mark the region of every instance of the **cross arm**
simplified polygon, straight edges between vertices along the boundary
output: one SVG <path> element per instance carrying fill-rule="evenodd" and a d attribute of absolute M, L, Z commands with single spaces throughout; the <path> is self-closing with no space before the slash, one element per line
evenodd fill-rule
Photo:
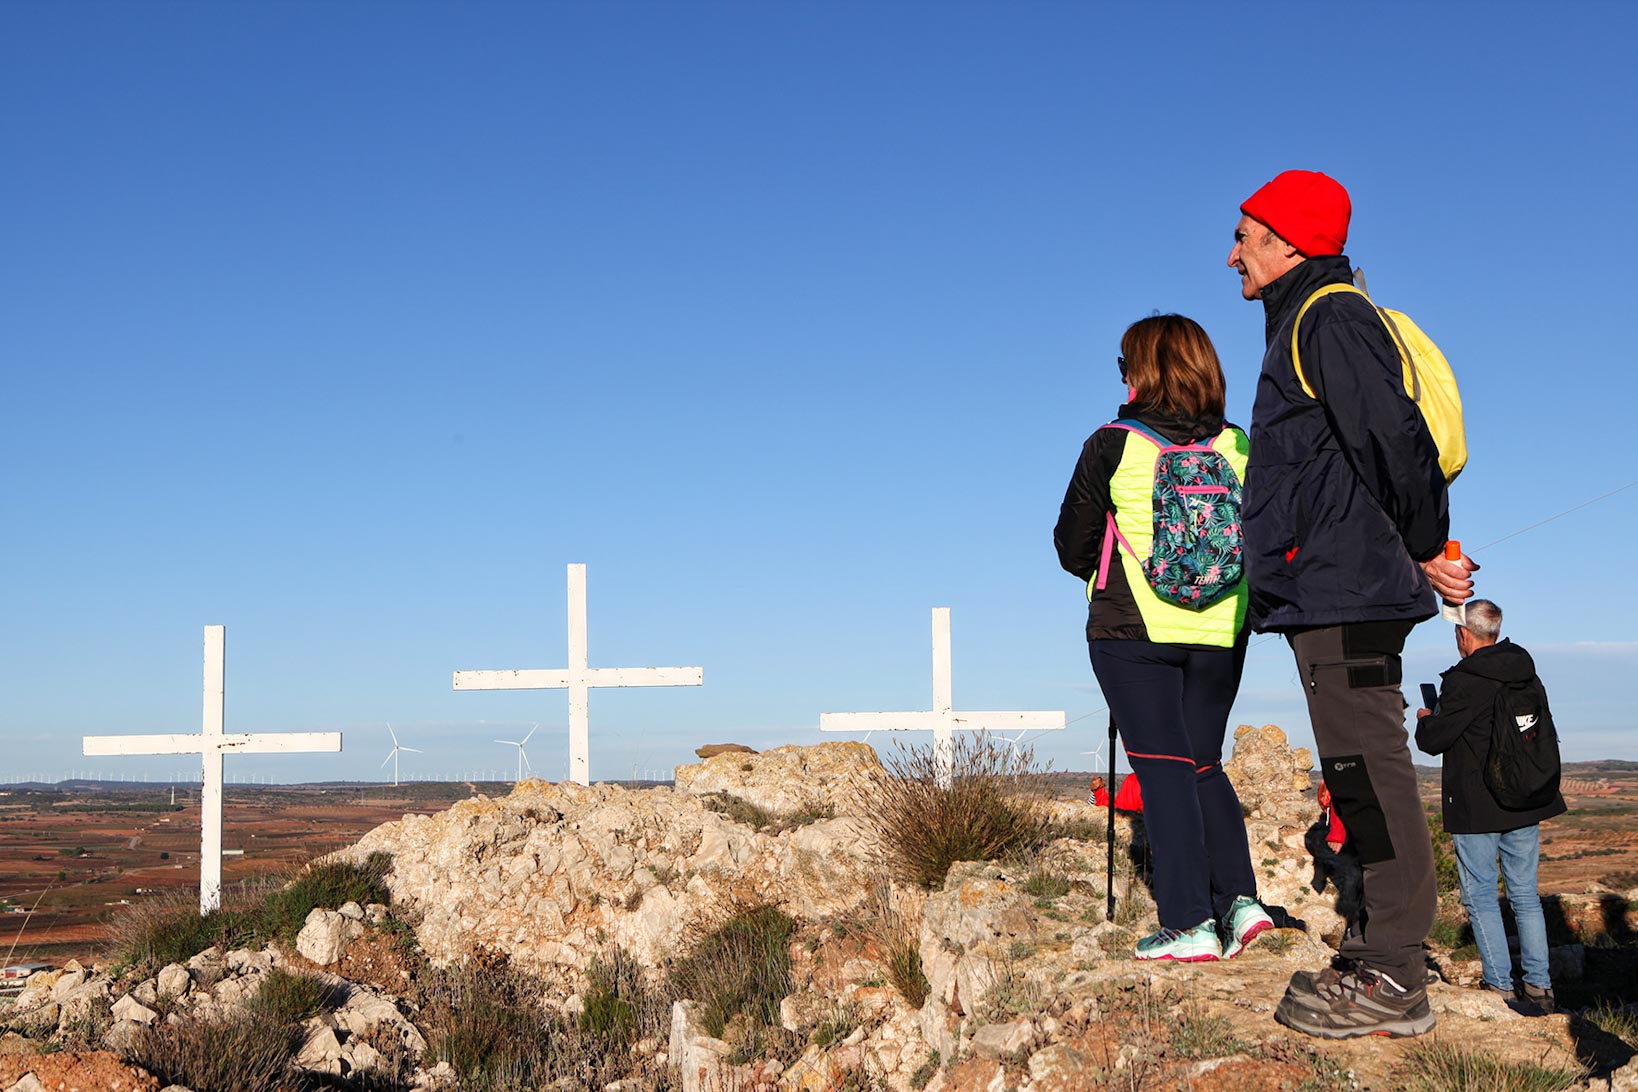
<path fill-rule="evenodd" d="M 703 684 L 703 669 L 699 667 L 660 667 L 656 668 L 590 668 L 585 673 L 585 681 L 592 687 L 677 686 L 698 686 Z"/>
<path fill-rule="evenodd" d="M 923 711 L 917 712 L 840 713 L 822 713 L 820 717 L 820 730 L 836 732 L 880 731 L 930 731 L 942 720 L 939 714 Z"/>
<path fill-rule="evenodd" d="M 183 734 L 100 736 L 83 737 L 82 752 L 88 756 L 157 754 L 197 754 L 213 751 L 249 753 L 338 752 L 342 750 L 342 733 L 225 734 L 216 737 L 187 732 Z"/>
<path fill-rule="evenodd" d="M 566 689 L 571 685 L 570 671 L 564 670 L 535 669 L 518 670 L 476 670 L 454 671 L 453 676 L 453 690 Z"/>
<path fill-rule="evenodd" d="M 951 715 L 956 727 L 965 730 L 1032 730 L 1045 731 L 1066 729 L 1065 713 L 1061 711 L 989 711 L 969 712 L 955 711 Z"/>

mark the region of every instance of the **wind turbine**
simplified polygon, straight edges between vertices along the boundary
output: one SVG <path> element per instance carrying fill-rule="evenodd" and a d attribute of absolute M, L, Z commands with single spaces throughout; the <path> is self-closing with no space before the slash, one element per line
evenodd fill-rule
<path fill-rule="evenodd" d="M 495 740 L 495 742 L 514 746 L 518 748 L 518 760 L 516 781 L 521 781 L 526 764 L 532 772 L 532 765 L 527 758 L 524 746 L 538 728 L 538 722 L 531 726 L 531 730 L 521 741 Z"/>
<path fill-rule="evenodd" d="M 393 748 L 380 766 L 385 767 L 388 761 L 393 762 L 395 788 L 399 785 L 399 771 L 398 756 L 401 750 L 416 753 L 423 753 L 418 749 L 402 746 L 397 739 L 389 721 L 387 726 L 393 741 Z"/>

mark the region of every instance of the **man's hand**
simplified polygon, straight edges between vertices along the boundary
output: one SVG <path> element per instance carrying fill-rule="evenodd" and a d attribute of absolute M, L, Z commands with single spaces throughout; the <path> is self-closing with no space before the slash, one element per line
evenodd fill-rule
<path fill-rule="evenodd" d="M 1424 718 L 1432 715 L 1432 711 L 1425 708 L 1419 708 L 1416 712 L 1416 716 L 1418 721 Z"/>
<path fill-rule="evenodd" d="M 1449 561 L 1439 555 L 1420 564 L 1433 588 L 1442 600 L 1453 605 L 1461 604 L 1473 596 L 1473 581 L 1469 575 L 1481 567 L 1464 554 L 1459 561 Z"/>

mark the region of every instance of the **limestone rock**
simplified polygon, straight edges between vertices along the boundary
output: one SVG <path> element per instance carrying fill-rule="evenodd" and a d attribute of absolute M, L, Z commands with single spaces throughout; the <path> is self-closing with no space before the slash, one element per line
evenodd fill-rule
<path fill-rule="evenodd" d="M 1035 1028 L 1030 1020 L 1021 1020 L 1006 1023 L 990 1024 L 980 1027 L 972 1036 L 969 1043 L 970 1049 L 976 1056 L 998 1058 L 1014 1054 L 1028 1047 L 1035 1037 Z"/>
<path fill-rule="evenodd" d="M 1234 733 L 1233 754 L 1224 767 L 1249 817 L 1295 814 L 1297 802 L 1310 787 L 1311 753 L 1305 748 L 1291 748 L 1283 731 L 1273 725 L 1262 726 L 1240 725 Z M 1317 804 L 1309 803 L 1307 808 L 1317 814 Z"/>
<path fill-rule="evenodd" d="M 875 881 L 860 823 L 844 815 L 773 835 L 717 814 L 688 792 L 525 780 L 504 798 L 474 797 L 433 816 L 413 816 L 379 827 L 338 857 L 362 862 L 374 850 L 392 854 L 393 870 L 384 878 L 395 899 L 417 918 L 416 933 L 422 948 L 437 965 L 463 959 L 476 945 L 505 950 L 514 965 L 573 990 L 590 961 L 616 944 L 649 968 L 674 955 L 688 925 L 715 920 L 748 902 L 767 902 L 809 922 L 857 910 Z M 873 752 L 860 744 L 829 744 L 803 749 L 822 753 L 811 761 L 782 754 L 720 756 L 705 763 L 772 762 L 775 768 L 818 771 L 813 783 L 835 792 L 845 770 L 859 771 L 875 764 Z"/>
<path fill-rule="evenodd" d="M 1083 1053 L 1064 1043 L 1054 1043 L 1033 1054 L 1029 1059 L 1028 1068 L 1036 1089 L 1042 1092 L 1065 1092 L 1086 1087 L 1091 1082 L 1086 1079 L 1086 1070 L 1091 1061 Z"/>
<path fill-rule="evenodd" d="M 708 759 L 721 754 L 758 754 L 756 750 L 744 745 L 732 743 L 703 745 L 695 750 L 695 754 L 702 759 Z"/>
<path fill-rule="evenodd" d="M 846 807 L 848 799 L 863 793 L 882 770 L 874 750 L 864 743 L 850 741 L 775 748 L 760 754 L 736 752 L 715 755 L 696 765 L 676 767 L 675 790 L 697 796 L 717 792 L 727 793 L 777 814 Z"/>
<path fill-rule="evenodd" d="M 310 912 L 302 929 L 297 937 L 296 946 L 299 953 L 316 964 L 327 966 L 339 961 L 351 941 L 362 935 L 363 927 L 359 922 L 341 913 L 316 907 Z"/>
<path fill-rule="evenodd" d="M 115 1002 L 112 1007 L 112 1013 L 115 1019 L 121 1021 L 131 1021 L 144 1025 L 152 1024 L 159 1016 L 158 1012 L 145 1006 L 130 995 L 126 995 Z"/>
<path fill-rule="evenodd" d="M 700 1023 L 697 1004 L 691 1001 L 678 1001 L 673 1005 L 669 1061 L 680 1078 L 682 1092 L 711 1092 L 723 1083 L 716 1076 L 717 1070 L 730 1051 L 728 1044 L 707 1034 Z"/>
<path fill-rule="evenodd" d="M 119 1020 L 112 1024 L 102 1037 L 102 1045 L 110 1050 L 120 1053 L 128 1052 L 141 1036 L 145 1023 L 132 1020 Z"/>
<path fill-rule="evenodd" d="M 161 970 L 156 978 L 155 988 L 160 996 L 178 997 L 185 995 L 191 987 L 193 981 L 186 968 L 179 964 L 170 964 Z"/>

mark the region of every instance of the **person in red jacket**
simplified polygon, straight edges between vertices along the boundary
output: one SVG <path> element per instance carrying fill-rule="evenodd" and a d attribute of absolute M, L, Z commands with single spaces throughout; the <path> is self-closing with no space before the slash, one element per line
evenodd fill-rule
<path fill-rule="evenodd" d="M 1106 783 L 1103 777 L 1099 775 L 1093 775 L 1090 782 L 1089 801 L 1094 805 L 1100 807 L 1107 807 L 1110 802 L 1109 794 Z"/>
<path fill-rule="evenodd" d="M 1340 851 L 1346 839 L 1346 830 L 1340 817 L 1334 808 L 1330 791 L 1322 779 L 1317 790 L 1317 800 L 1322 810 L 1321 818 L 1327 823 L 1325 839 L 1327 845 L 1333 853 Z"/>
<path fill-rule="evenodd" d="M 1142 813 L 1143 805 L 1141 786 L 1135 772 L 1123 778 L 1116 794 L 1114 804 L 1115 810 L 1134 813 Z"/>

